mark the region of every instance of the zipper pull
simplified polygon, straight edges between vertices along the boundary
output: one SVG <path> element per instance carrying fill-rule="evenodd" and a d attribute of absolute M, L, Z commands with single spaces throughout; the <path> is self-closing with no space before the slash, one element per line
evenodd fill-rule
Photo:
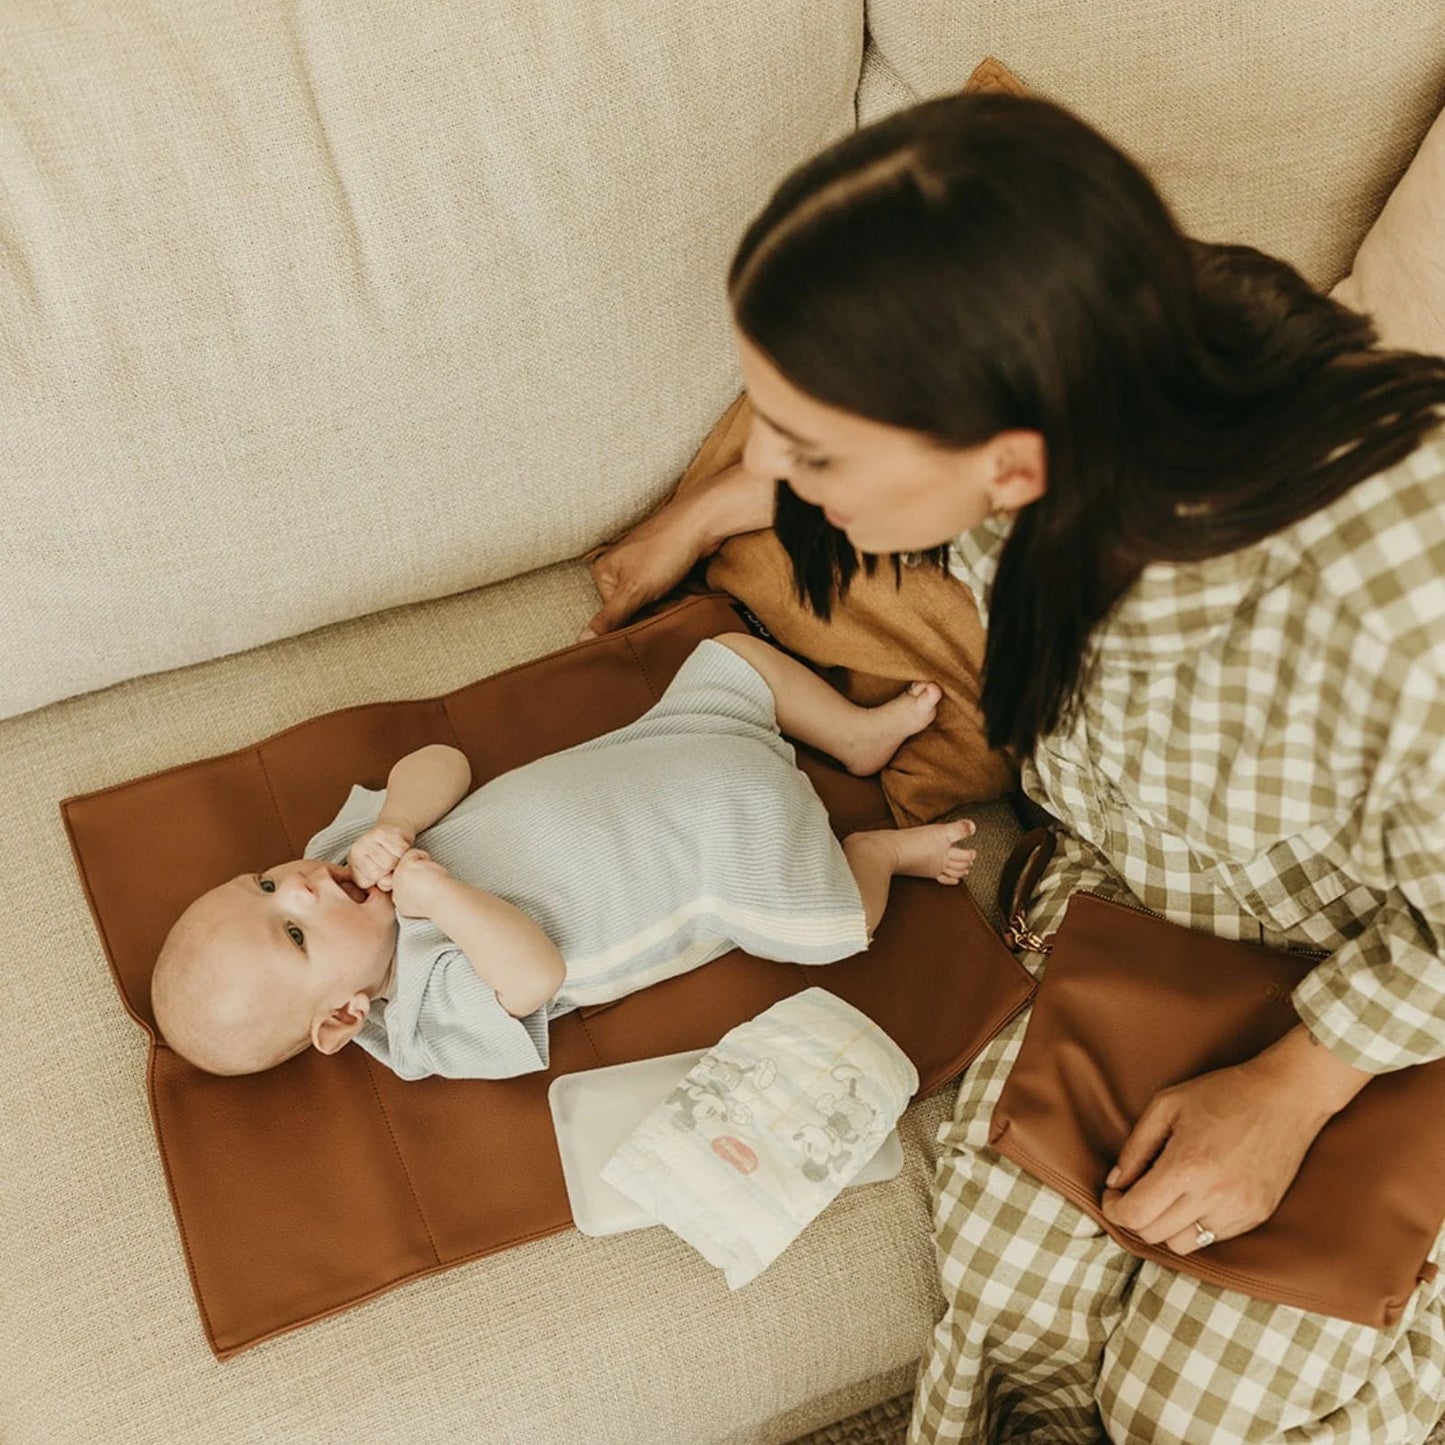
<path fill-rule="evenodd" d="M 1051 953 L 1052 944 L 1041 936 L 1029 929 L 1023 912 L 1020 908 L 1009 920 L 1002 934 L 1005 945 L 1012 949 L 1019 949 L 1044 955 Z"/>

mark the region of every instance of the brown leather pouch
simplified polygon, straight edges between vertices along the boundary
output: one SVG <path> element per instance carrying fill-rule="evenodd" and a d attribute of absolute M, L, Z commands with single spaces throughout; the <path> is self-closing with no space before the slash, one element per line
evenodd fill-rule
<path fill-rule="evenodd" d="M 1445 1215 L 1445 1060 L 1379 1076 L 1324 1127 L 1273 1217 L 1248 1233 L 1180 1257 L 1106 1221 L 1100 1209 L 1104 1181 L 1132 1127 L 1158 1089 L 1251 1058 L 1298 1023 L 1289 994 L 1319 958 L 1222 939 L 1086 892 L 1069 899 L 1017 1058 L 993 1115 L 991 1141 L 1000 1153 L 1074 1203 L 1131 1253 L 1257 1298 L 1382 1328 L 1396 1322 L 1418 1283 L 1435 1278 L 1428 1257 Z M 1005 877 L 1011 942 L 1033 947 L 1046 941 L 1022 937 L 1022 908 L 1043 863 L 1017 864 L 1041 843 L 1037 833 L 1025 836 Z"/>
<path fill-rule="evenodd" d="M 80 873 L 123 1003 L 151 1040 L 147 1083 L 158 1144 L 207 1340 L 220 1358 L 411 1279 L 569 1227 L 571 1219 L 546 1092 L 557 1074 L 713 1045 L 731 1028 L 804 987 L 823 985 L 877 1020 L 917 1065 L 922 1095 L 943 1087 L 1030 998 L 1034 982 L 995 935 L 965 890 L 909 877 L 896 880 L 888 912 L 867 952 L 821 969 L 761 960 L 739 952 L 616 1001 L 562 1016 L 552 1025 L 550 1070 L 506 1080 L 398 1079 L 357 1046 L 328 1059 L 311 1051 L 261 1075 L 216 1078 L 191 1067 L 156 1038 L 149 1003 L 150 968 L 169 926 L 194 896 L 231 875 L 299 856 L 310 836 L 331 819 L 353 782 L 381 788 L 395 759 L 430 742 L 450 742 L 468 754 L 476 783 L 629 722 L 648 708 L 702 637 L 743 629 L 735 610 L 716 596 L 696 599 L 651 619 L 433 698 L 358 706 L 310 720 L 248 747 L 65 801 L 61 806 Z M 799 748 L 799 758 L 839 832 L 891 825 L 880 787 Z"/>

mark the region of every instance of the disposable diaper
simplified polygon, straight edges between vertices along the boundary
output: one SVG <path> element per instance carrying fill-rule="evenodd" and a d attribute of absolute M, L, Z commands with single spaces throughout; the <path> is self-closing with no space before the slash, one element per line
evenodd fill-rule
<path fill-rule="evenodd" d="M 724 1271 L 728 1287 L 734 1290 L 760 1274 L 873 1156 L 918 1087 L 918 1074 L 911 1060 L 879 1026 L 852 1005 L 822 988 L 812 987 L 781 1001 L 726 1034 L 622 1143 L 606 1162 L 601 1177 Z"/>

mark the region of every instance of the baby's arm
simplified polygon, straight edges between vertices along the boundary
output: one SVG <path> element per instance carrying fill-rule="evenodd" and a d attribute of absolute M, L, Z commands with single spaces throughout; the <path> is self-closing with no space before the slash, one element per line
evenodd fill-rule
<path fill-rule="evenodd" d="M 469 791 L 471 779 L 470 766 L 464 754 L 454 747 L 438 744 L 421 748 L 401 758 L 390 771 L 384 803 L 375 823 L 353 843 L 348 855 L 354 881 L 364 888 L 376 884 L 387 890 L 395 863 L 414 843 L 417 835 L 446 814 Z"/>
<path fill-rule="evenodd" d="M 411 833 L 412 839 L 449 812 L 471 787 L 470 763 L 460 750 L 449 745 L 435 744 L 424 747 L 405 756 L 393 766 L 388 777 L 386 797 L 376 825 L 393 824 Z"/>
<path fill-rule="evenodd" d="M 407 917 L 428 917 L 463 951 L 476 974 L 493 989 L 501 1006 L 511 1015 L 521 1019 L 555 996 L 566 975 L 562 954 L 546 933 L 521 910 L 493 895 L 458 880 L 422 850 L 412 849 L 399 861 L 392 876 L 392 891 L 398 912 Z"/>

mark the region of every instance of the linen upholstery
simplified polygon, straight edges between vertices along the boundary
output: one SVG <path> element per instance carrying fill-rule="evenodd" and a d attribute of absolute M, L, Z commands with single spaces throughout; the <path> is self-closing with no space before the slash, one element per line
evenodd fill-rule
<path fill-rule="evenodd" d="M 859 113 L 863 123 L 893 108 L 906 91 L 922 99 L 958 89 L 983 55 L 996 56 L 1036 94 L 1070 106 L 1147 168 L 1187 231 L 1207 240 L 1245 242 L 1289 260 L 1315 285 L 1326 290 L 1338 280 L 1445 99 L 1445 9 L 1434 0 L 1274 0 L 1266 5 L 1168 3 L 1143 5 L 1127 0 L 970 0 L 867 0 L 868 27 L 878 55 L 865 63 Z"/>
<path fill-rule="evenodd" d="M 297 8 L 283 0 L 114 0 L 104 5 L 0 7 L 0 503 L 6 522 L 0 564 L 0 717 L 144 673 L 224 654 L 368 611 L 465 589 L 568 557 L 650 509 L 739 384 L 727 337 L 723 275 L 742 227 L 786 168 L 851 127 L 863 33 L 858 0 L 703 0 L 685 7 L 618 7 L 321 0 Z"/>
<path fill-rule="evenodd" d="M 1350 272 L 1330 293 L 1336 300 L 1371 315 L 1383 344 L 1445 355 L 1445 114 L 1443 110 L 1362 244 Z"/>

